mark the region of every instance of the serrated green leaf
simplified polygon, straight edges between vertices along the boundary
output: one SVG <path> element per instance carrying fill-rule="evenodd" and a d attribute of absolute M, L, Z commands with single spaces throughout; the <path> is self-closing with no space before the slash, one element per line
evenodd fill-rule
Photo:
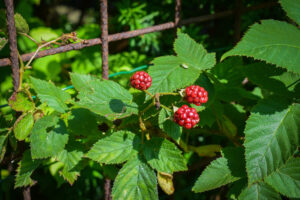
<path fill-rule="evenodd" d="M 97 118 L 99 118 L 99 114 L 98 116 L 94 113 L 87 109 L 79 108 L 75 108 L 77 109 L 72 109 L 70 118 L 68 120 L 68 128 L 72 134 L 76 135 L 89 136 L 94 135 L 98 135 L 102 133 L 98 130 Z"/>
<path fill-rule="evenodd" d="M 0 37 L 0 52 L 2 50 L 7 43 L 8 41 L 6 38 L 2 37 Z"/>
<path fill-rule="evenodd" d="M 293 20 L 300 25 L 300 4 L 299 0 L 280 0 L 280 3 L 282 7 L 286 12 L 288 17 L 289 17 Z"/>
<path fill-rule="evenodd" d="M 153 94 L 157 93 L 166 92 L 172 92 L 176 90 L 190 85 L 194 83 L 201 73 L 201 69 L 196 68 L 194 67 L 190 67 L 186 69 L 181 66 L 182 61 L 178 57 L 174 56 L 163 56 L 156 58 L 152 61 L 154 65 L 149 68 L 149 74 L 152 78 L 152 84 L 148 91 Z M 146 99 L 149 99 L 148 95 Z M 185 77 L 184 79 L 181 77 Z"/>
<path fill-rule="evenodd" d="M 272 20 L 262 20 L 260 24 L 256 23 L 251 27 L 239 43 L 231 50 L 227 52 L 222 56 L 222 60 L 230 56 L 242 56 L 253 57 L 254 59 L 266 61 L 268 63 L 274 64 L 280 67 L 286 68 L 290 72 L 300 73 L 299 63 L 300 61 L 300 30 L 296 27 L 292 25 L 285 22 L 278 21 Z"/>
<path fill-rule="evenodd" d="M 176 147 L 176 145 L 169 141 L 165 139 L 156 137 L 152 137 L 151 140 L 145 142 L 143 146 L 143 152 L 147 162 L 150 166 L 158 171 L 167 173 L 171 174 L 174 172 L 179 171 L 183 171 L 187 170 L 187 166 L 185 160 L 185 159 L 182 155 L 180 150 Z"/>
<path fill-rule="evenodd" d="M 18 119 L 16 124 L 14 126 L 14 133 L 17 140 L 21 141 L 27 138 L 27 137 L 30 133 L 33 127 L 34 123 L 34 118 L 32 113 L 28 113 L 24 116 L 23 117 L 22 115 L 20 120 Z"/>
<path fill-rule="evenodd" d="M 166 110 L 167 109 L 162 109 L 159 114 L 159 127 L 165 132 L 173 139 L 177 142 L 178 142 L 181 136 L 182 132 L 182 127 L 181 127 L 177 124 L 172 121 L 172 116 L 171 112 Z"/>
<path fill-rule="evenodd" d="M 23 92 L 17 92 L 19 93 L 14 93 L 10 98 L 8 102 L 9 106 L 16 111 L 21 112 L 26 112 L 34 109 L 35 107 L 34 103 L 30 101 L 27 95 Z"/>
<path fill-rule="evenodd" d="M 275 190 L 284 195 L 291 198 L 299 198 L 300 196 L 300 158 L 290 158 L 285 164 L 275 171 L 268 176 L 266 177 L 265 181 L 275 189 Z"/>
<path fill-rule="evenodd" d="M 35 169 L 41 164 L 41 160 L 32 160 L 30 155 L 30 151 L 28 150 L 24 152 L 22 159 L 19 163 L 18 165 L 15 183 L 15 188 L 27 186 L 33 184 L 33 182 L 31 178 L 30 177 Z"/>
<path fill-rule="evenodd" d="M 66 167 L 64 167 L 63 170 L 62 170 L 59 172 L 62 177 L 66 180 L 72 185 L 77 179 L 80 174 L 80 172 L 75 170 L 74 171 L 72 170 L 73 171 L 68 171 Z"/>
<path fill-rule="evenodd" d="M 29 27 L 25 19 L 18 13 L 16 13 L 14 17 L 15 19 L 15 23 L 16 31 L 19 33 L 29 33 Z"/>
<path fill-rule="evenodd" d="M 69 171 L 73 169 L 79 162 L 82 158 L 83 156 L 83 152 L 78 150 L 73 150 L 69 151 L 65 149 L 57 154 L 57 159 L 65 165 L 65 170 Z"/>
<path fill-rule="evenodd" d="M 295 104 L 289 105 L 289 103 L 279 98 L 272 97 L 274 98 L 262 101 L 254 107 L 247 122 L 245 130 L 245 149 L 247 171 L 249 179 L 249 183 L 253 183 L 259 180 L 261 180 L 268 175 L 277 170 L 293 155 L 299 144 L 300 120 L 300 104 Z"/>
<path fill-rule="evenodd" d="M 196 42 L 186 34 L 182 33 L 183 32 L 178 31 L 177 36 L 178 37 L 175 41 L 174 45 L 174 49 L 177 54 L 179 59 L 180 59 L 181 63 L 187 65 L 187 67 L 191 67 L 195 68 L 199 70 L 203 70 L 212 68 L 215 64 L 216 62 L 215 53 L 207 53 L 207 52 L 204 47 Z"/>
<path fill-rule="evenodd" d="M 64 122 L 56 116 L 54 115 L 49 115 L 36 121 L 36 122 L 32 130 L 30 138 L 31 154 L 33 159 L 42 158 L 46 158 L 55 155 L 63 150 L 68 141 L 68 136 L 66 126 Z"/>
<path fill-rule="evenodd" d="M 115 180 L 114 185 L 112 189 L 112 193 L 113 199 L 117 199 L 119 200 L 123 199 L 130 200 L 158 200 L 157 182 L 155 174 L 153 170 L 145 163 L 138 158 L 134 158 L 126 163 L 119 172 Z"/>
<path fill-rule="evenodd" d="M 138 108 L 137 104 L 133 102 L 133 98 L 131 94 L 126 89 L 122 87 L 117 83 L 107 80 L 100 81 L 99 79 L 95 79 L 86 75 L 81 75 L 72 73 L 71 76 L 72 82 L 79 93 L 78 97 L 80 100 L 77 104 L 82 107 L 90 110 L 98 114 L 102 115 L 111 120 L 118 118 L 125 117 L 137 113 L 137 108 Z M 86 83 L 84 87 L 80 86 L 82 83 Z"/>
<path fill-rule="evenodd" d="M 238 199 L 241 200 L 281 200 L 280 195 L 269 186 L 264 183 L 260 182 L 254 184 L 249 187 L 247 187 L 243 190 Z"/>
<path fill-rule="evenodd" d="M 63 91 L 59 88 L 54 85 L 53 83 L 38 79 L 31 77 L 31 79 L 35 92 L 36 90 L 37 95 L 41 101 L 41 102 L 45 103 L 52 108 L 59 112 L 60 112 L 64 113 L 68 108 L 66 104 L 64 103 L 71 100 L 71 98 L 70 94 Z"/>
<path fill-rule="evenodd" d="M 222 157 L 212 161 L 202 173 L 196 182 L 192 189 L 195 192 L 202 192 L 214 189 L 222 186 L 236 181 L 242 178 L 245 174 L 245 165 L 243 152 L 243 148 L 225 148 L 223 150 Z"/>
<path fill-rule="evenodd" d="M 110 164 L 121 163 L 135 156 L 138 152 L 139 147 L 140 143 L 140 138 L 131 132 L 127 131 L 119 131 L 113 133 L 105 138 L 101 139 L 96 143 L 93 146 L 86 156 L 91 159 L 98 162 L 103 163 Z"/>

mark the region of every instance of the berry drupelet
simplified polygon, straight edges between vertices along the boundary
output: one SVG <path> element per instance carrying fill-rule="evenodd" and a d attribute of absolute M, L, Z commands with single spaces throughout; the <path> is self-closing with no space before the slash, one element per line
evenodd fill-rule
<path fill-rule="evenodd" d="M 181 126 L 185 127 L 185 128 L 189 129 L 195 126 L 199 121 L 199 116 L 195 108 L 190 108 L 190 107 L 186 105 L 182 105 L 174 114 L 174 121 Z"/>
<path fill-rule="evenodd" d="M 190 103 L 192 103 L 198 106 L 199 106 L 203 103 L 206 103 L 208 100 L 208 94 L 206 90 L 204 88 L 197 85 L 192 85 L 188 87 L 186 87 L 185 92 L 185 99 Z"/>
<path fill-rule="evenodd" d="M 145 90 L 149 88 L 151 86 L 152 80 L 151 76 L 147 73 L 143 71 L 139 71 L 137 72 L 131 76 L 130 81 L 130 82 L 132 86 L 133 87 L 139 90 Z"/>

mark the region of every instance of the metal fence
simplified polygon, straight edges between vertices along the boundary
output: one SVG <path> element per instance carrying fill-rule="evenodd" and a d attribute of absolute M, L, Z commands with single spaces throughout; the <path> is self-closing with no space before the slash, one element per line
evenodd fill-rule
<path fill-rule="evenodd" d="M 236 0 L 236 8 L 213 14 L 180 20 L 181 0 L 175 0 L 175 14 L 174 21 L 169 22 L 145 28 L 136 30 L 108 35 L 108 23 L 107 0 L 100 0 L 101 26 L 101 37 L 82 41 L 78 43 L 69 44 L 55 48 L 52 48 L 40 51 L 37 53 L 34 52 L 21 55 L 22 62 L 34 59 L 56 54 L 73 50 L 78 50 L 87 47 L 101 44 L 102 48 L 102 77 L 107 80 L 109 75 L 108 73 L 109 69 L 108 62 L 109 48 L 109 42 L 126 39 L 149 33 L 161 31 L 178 27 L 178 26 L 208 21 L 233 15 L 235 15 L 234 32 L 234 38 L 236 42 L 240 37 L 240 31 L 241 17 L 243 13 L 253 10 L 265 8 L 273 6 L 277 4 L 276 2 L 270 2 L 264 3 L 250 7 L 244 7 L 241 0 Z M 19 87 L 19 67 L 17 43 L 14 16 L 14 9 L 13 0 L 4 0 L 5 2 L 7 19 L 10 54 L 10 58 L 6 58 L 0 59 L 0 67 L 11 66 L 13 79 L 14 91 L 16 91 Z"/>

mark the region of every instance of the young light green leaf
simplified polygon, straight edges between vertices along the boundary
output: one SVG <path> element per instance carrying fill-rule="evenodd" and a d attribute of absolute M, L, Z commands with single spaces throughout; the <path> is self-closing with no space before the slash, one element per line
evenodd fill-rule
<path fill-rule="evenodd" d="M 245 166 L 243 150 L 242 148 L 225 148 L 222 153 L 222 157 L 215 160 L 211 162 L 209 166 L 205 169 L 196 182 L 192 189 L 195 192 L 202 192 L 214 189 L 222 186 L 236 181 L 245 176 Z"/>
<path fill-rule="evenodd" d="M 35 92 L 36 90 L 37 95 L 41 101 L 41 102 L 45 103 L 52 108 L 59 112 L 60 112 L 64 113 L 68 108 L 65 102 L 66 102 L 72 99 L 71 98 L 70 94 L 63 91 L 59 88 L 54 85 L 53 83 L 38 79 L 31 77 L 31 79 Z"/>
<path fill-rule="evenodd" d="M 280 0 L 280 3 L 282 7 L 286 12 L 288 17 L 289 17 L 293 20 L 300 25 L 300 5 L 299 0 Z"/>
<path fill-rule="evenodd" d="M 216 62 L 215 53 L 207 53 L 207 52 L 203 46 L 195 41 L 186 34 L 182 33 L 183 32 L 178 31 L 177 36 L 178 37 L 175 41 L 174 45 L 174 49 L 178 56 L 178 57 L 183 65 L 184 63 L 186 66 L 195 68 L 199 70 L 203 70 L 212 68 L 215 64 Z"/>
<path fill-rule="evenodd" d="M 139 147 L 140 143 L 140 138 L 131 132 L 127 131 L 119 131 L 113 133 L 105 138 L 101 139 L 96 143 L 94 145 L 91 149 L 87 154 L 87 157 L 95 161 L 102 163 L 108 164 L 112 164 L 121 163 L 135 156 L 138 152 Z"/>
<path fill-rule="evenodd" d="M 20 120 L 18 119 L 14 126 L 14 133 L 17 140 L 21 141 L 27 138 L 27 137 L 30 133 L 33 127 L 34 123 L 34 118 L 32 113 L 28 113 L 24 116 L 23 117 L 22 115 Z"/>
<path fill-rule="evenodd" d="M 246 187 L 241 193 L 238 199 L 241 200 L 281 200 L 280 195 L 269 186 L 267 184 L 260 182 L 254 184 L 249 187 Z"/>
<path fill-rule="evenodd" d="M 18 13 L 16 13 L 14 17 L 15 19 L 15 23 L 16 31 L 19 33 L 29 33 L 29 27 L 25 19 Z"/>
<path fill-rule="evenodd" d="M 148 164 L 153 168 L 157 170 L 158 171 L 167 173 L 171 174 L 174 172 L 179 171 L 183 171 L 187 170 L 187 166 L 185 160 L 185 159 L 182 155 L 180 150 L 176 147 L 176 145 L 166 139 L 156 137 L 152 137 L 151 140 L 145 142 L 143 146 L 143 152 Z"/>
<path fill-rule="evenodd" d="M 32 130 L 30 138 L 31 144 L 30 142 L 31 148 L 31 154 L 33 159 L 42 158 L 46 158 L 55 155 L 63 150 L 68 141 L 68 136 L 66 126 L 64 122 L 56 116 L 54 115 L 49 115 L 36 121 L 36 122 Z"/>
<path fill-rule="evenodd" d="M 166 109 L 162 109 L 159 114 L 159 127 L 165 132 L 172 138 L 176 141 L 178 142 L 181 136 L 182 132 L 182 127 L 181 127 L 177 124 L 172 121 L 172 115 L 169 110 L 168 112 Z"/>
<path fill-rule="evenodd" d="M 98 114 L 102 115 L 111 120 L 118 118 L 125 117 L 137 113 L 137 108 L 138 108 L 137 104 L 133 102 L 133 98 L 131 94 L 126 89 L 122 87 L 117 83 L 107 80 L 100 81 L 99 79 L 95 79 L 86 75 L 81 75 L 72 73 L 71 76 L 72 82 L 79 93 L 78 97 L 80 100 L 77 104 L 82 107 L 90 110 Z M 88 83 L 84 86 L 78 86 L 83 83 Z"/>
<path fill-rule="evenodd" d="M 64 150 L 60 152 L 57 154 L 57 158 L 60 162 L 64 163 L 66 171 L 69 171 L 73 169 L 79 162 L 82 158 L 83 156 L 83 152 L 81 151 L 75 150 L 69 151 L 65 149 Z"/>
<path fill-rule="evenodd" d="M 41 164 L 41 160 L 32 160 L 30 155 L 30 151 L 28 150 L 24 152 L 22 159 L 19 163 L 19 165 L 17 169 L 17 171 L 15 183 L 15 188 L 27 186 L 33 184 L 33 180 L 30 177 L 35 169 Z"/>
<path fill-rule="evenodd" d="M 144 200 L 158 200 L 157 182 L 155 174 L 153 170 L 145 163 L 137 157 L 128 161 L 122 168 L 119 172 L 115 180 L 114 185 L 112 189 L 112 193 L 113 199 Z"/>
<path fill-rule="evenodd" d="M 16 111 L 22 112 L 26 112 L 34 109 L 35 107 L 34 103 L 30 101 L 28 97 L 25 93 L 26 92 L 17 92 L 19 93 L 14 93 L 10 98 L 8 102 L 9 106 Z"/>
<path fill-rule="evenodd" d="M 268 176 L 266 177 L 265 181 L 270 185 L 277 191 L 286 196 L 292 198 L 299 198 L 300 196 L 300 158 L 290 158 L 285 164 L 277 170 L 272 173 Z"/>
<path fill-rule="evenodd" d="M 248 31 L 239 43 L 231 50 L 227 52 L 223 55 L 221 60 L 223 60 L 227 57 L 232 56 L 242 56 L 253 57 L 254 59 L 266 61 L 267 62 L 287 69 L 288 71 L 296 73 L 300 73 L 300 69 L 298 64 L 300 61 L 300 30 L 296 27 L 290 24 L 283 22 L 272 20 L 264 20 L 259 23 L 254 24 Z"/>
<path fill-rule="evenodd" d="M 262 179 L 282 167 L 287 160 L 293 155 L 299 144 L 300 120 L 300 104 L 293 104 L 291 105 L 285 101 L 274 97 L 274 98 L 262 101 L 254 107 L 247 122 L 245 130 L 245 144 L 246 166 L 249 179 L 249 183 L 253 183 Z"/>
<path fill-rule="evenodd" d="M 70 183 L 71 186 L 77 179 L 80 174 L 80 172 L 76 170 L 74 170 L 68 171 L 66 167 L 64 167 L 62 171 L 59 172 L 62 177 Z"/>

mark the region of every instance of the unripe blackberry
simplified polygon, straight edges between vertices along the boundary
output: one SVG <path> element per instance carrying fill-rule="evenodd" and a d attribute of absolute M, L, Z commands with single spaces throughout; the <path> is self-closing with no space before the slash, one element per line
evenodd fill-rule
<path fill-rule="evenodd" d="M 133 87 L 139 90 L 144 90 L 148 89 L 151 85 L 152 81 L 152 79 L 149 74 L 143 71 L 139 71 L 137 72 L 131 76 L 130 81 L 130 82 L 132 86 Z"/>
<path fill-rule="evenodd" d="M 196 105 L 199 106 L 203 103 L 206 103 L 208 100 L 208 94 L 206 90 L 204 88 L 197 85 L 192 85 L 188 87 L 186 87 L 185 92 L 185 98 L 188 102 Z"/>
<path fill-rule="evenodd" d="M 181 126 L 185 127 L 185 128 L 189 129 L 195 126 L 199 121 L 199 116 L 195 108 L 188 107 L 187 105 L 182 105 L 174 114 L 174 121 Z"/>

